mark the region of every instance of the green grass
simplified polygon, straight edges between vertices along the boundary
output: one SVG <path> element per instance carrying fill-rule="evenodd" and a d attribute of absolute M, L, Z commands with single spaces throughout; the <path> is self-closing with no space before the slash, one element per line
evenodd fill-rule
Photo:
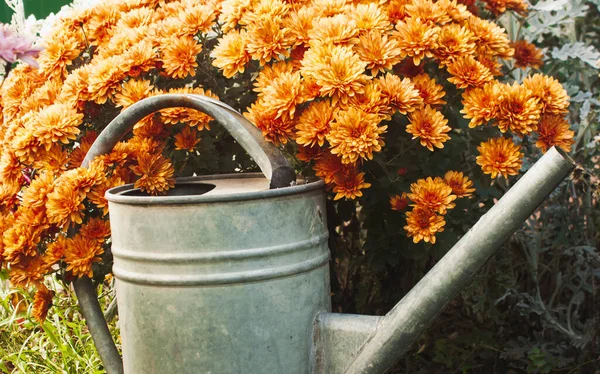
<path fill-rule="evenodd" d="M 4 281 L 0 279 L 0 373 L 5 374 L 21 373 L 26 374 L 36 373 L 99 374 L 105 372 L 86 325 L 78 309 L 74 292 L 70 289 L 61 287 L 58 282 L 52 282 L 51 288 L 57 291 L 54 300 L 54 305 L 51 309 L 45 322 L 41 325 L 30 316 L 33 294 L 22 290 L 10 290 Z M 105 309 L 114 298 L 114 292 L 110 286 L 105 285 L 99 289 L 101 306 Z M 118 329 L 114 320 L 109 325 L 115 339 L 118 339 Z M 18 296 L 21 300 L 17 303 L 21 308 L 16 307 L 11 300 Z"/>

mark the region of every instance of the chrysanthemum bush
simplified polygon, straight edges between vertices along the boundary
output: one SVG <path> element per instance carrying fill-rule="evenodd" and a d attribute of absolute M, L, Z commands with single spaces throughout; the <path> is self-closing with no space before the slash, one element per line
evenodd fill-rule
<path fill-rule="evenodd" d="M 362 253 L 393 241 L 399 246 L 388 253 L 369 261 L 397 263 L 400 251 L 426 253 L 443 231 L 450 244 L 490 201 L 489 184 L 507 185 L 506 179 L 519 174 L 525 150 L 532 144 L 544 151 L 555 144 L 569 152 L 574 136 L 565 117 L 569 103 L 566 91 L 556 79 L 536 72 L 520 82 L 506 79 L 507 63 L 521 46 L 510 41 L 503 28 L 479 15 L 473 2 L 414 0 L 371 1 L 321 0 L 304 1 L 252 0 L 203 1 L 109 0 L 90 8 L 74 7 L 63 11 L 46 39 L 36 68 L 25 64 L 15 66 L 0 88 L 2 116 L 0 131 L 0 256 L 14 287 L 37 287 L 36 315 L 43 319 L 52 299 L 43 278 L 54 273 L 66 281 L 82 275 L 101 279 L 110 267 L 110 233 L 105 190 L 128 182 L 150 194 L 161 194 L 174 186 L 174 176 L 228 170 L 251 170 L 254 164 L 207 115 L 185 108 L 166 109 L 139 122 L 129 137 L 118 143 L 112 152 L 93 161 L 88 169 L 79 166 L 98 133 L 122 110 L 143 98 L 166 93 L 195 93 L 219 99 L 240 110 L 272 142 L 289 154 L 301 176 L 324 179 L 332 202 L 329 214 L 333 250 L 355 251 L 349 243 L 360 243 Z M 508 10 L 525 13 L 528 7 L 522 0 L 488 1 L 482 4 L 490 15 Z M 535 46 L 507 66 L 537 66 Z M 362 227 L 359 240 L 348 235 L 357 224 Z"/>

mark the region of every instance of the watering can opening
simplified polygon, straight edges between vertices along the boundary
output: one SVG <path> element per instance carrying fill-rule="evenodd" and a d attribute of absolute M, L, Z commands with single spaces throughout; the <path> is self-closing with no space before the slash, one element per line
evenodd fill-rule
<path fill-rule="evenodd" d="M 166 193 L 160 196 L 195 196 L 202 195 L 212 190 L 216 187 L 214 184 L 198 183 L 191 182 L 185 183 L 177 183 L 173 188 L 169 189 Z M 148 197 L 154 197 L 154 195 L 151 195 L 137 188 L 132 189 L 128 189 L 119 193 L 123 196 Z"/>
<path fill-rule="evenodd" d="M 170 204 L 210 203 L 220 201 L 235 201 L 270 198 L 300 194 L 313 190 L 321 192 L 324 187 L 323 181 L 308 181 L 298 178 L 292 186 L 275 189 L 271 189 L 269 180 L 261 173 L 235 173 L 233 174 L 222 174 L 201 176 L 183 177 L 176 178 L 174 187 L 162 195 L 151 195 L 138 189 L 132 184 L 127 184 L 109 189 L 105 195 L 108 201 L 127 204 L 155 205 Z"/>

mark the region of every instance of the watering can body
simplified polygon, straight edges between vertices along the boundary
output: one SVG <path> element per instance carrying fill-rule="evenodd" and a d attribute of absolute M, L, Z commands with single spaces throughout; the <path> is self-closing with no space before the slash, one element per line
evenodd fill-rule
<path fill-rule="evenodd" d="M 113 271 L 116 281 L 125 373 L 305 373 L 309 372 L 312 328 L 317 313 L 330 310 L 328 251 L 323 182 L 303 184 L 283 189 L 269 190 L 267 179 L 257 173 L 180 179 L 168 196 L 144 197 L 131 185 L 114 188 L 107 193 L 111 216 Z"/>

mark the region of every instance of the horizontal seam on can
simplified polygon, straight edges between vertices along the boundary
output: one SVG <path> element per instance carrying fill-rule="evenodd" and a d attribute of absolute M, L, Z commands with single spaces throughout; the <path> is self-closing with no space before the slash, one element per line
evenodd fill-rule
<path fill-rule="evenodd" d="M 329 232 L 324 233 L 306 240 L 281 245 L 258 248 L 246 249 L 231 251 L 214 251 L 199 253 L 141 253 L 129 250 L 125 250 L 113 247 L 111 252 L 115 258 L 119 259 L 142 262 L 170 262 L 174 263 L 189 262 L 217 262 L 227 260 L 233 260 L 251 258 L 257 258 L 280 255 L 296 250 L 306 249 L 326 242 L 329 236 Z"/>
<path fill-rule="evenodd" d="M 185 275 L 169 275 L 141 274 L 125 270 L 119 269 L 117 265 L 113 265 L 113 273 L 117 280 L 146 285 L 166 286 L 187 286 L 204 285 L 209 286 L 251 282 L 267 280 L 285 277 L 307 272 L 322 266 L 329 261 L 329 251 L 321 256 L 295 264 L 266 269 L 227 273 L 215 274 Z"/>

